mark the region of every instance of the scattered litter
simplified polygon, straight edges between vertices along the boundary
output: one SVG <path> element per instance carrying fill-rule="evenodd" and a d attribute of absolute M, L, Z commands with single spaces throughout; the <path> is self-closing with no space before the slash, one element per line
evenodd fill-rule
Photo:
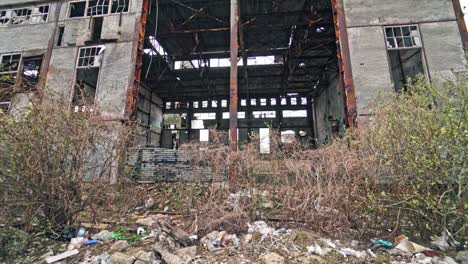
<path fill-rule="evenodd" d="M 141 236 L 143 236 L 146 232 L 144 228 L 140 227 L 138 228 L 137 229 L 137 234 Z"/>
<path fill-rule="evenodd" d="M 389 241 L 382 240 L 378 240 L 373 244 L 377 245 L 382 246 L 386 248 L 391 248 L 393 247 L 393 243 Z"/>
<path fill-rule="evenodd" d="M 346 257 L 351 256 L 353 256 L 359 258 L 365 258 L 367 255 L 367 253 L 363 251 L 358 251 L 348 248 L 341 248 L 338 252 L 344 256 Z"/>
<path fill-rule="evenodd" d="M 68 251 L 67 251 L 63 253 L 50 257 L 46 258 L 46 263 L 53 263 L 67 258 L 78 254 L 80 252 L 76 249 Z"/>
<path fill-rule="evenodd" d="M 252 224 L 248 223 L 248 233 L 259 233 L 263 235 L 261 236 L 272 235 L 275 230 L 267 225 L 264 221 L 257 221 Z"/>
<path fill-rule="evenodd" d="M 82 242 L 84 243 L 82 244 L 87 246 L 97 244 L 98 242 L 98 241 L 94 239 L 93 240 L 89 240 Z"/>
<path fill-rule="evenodd" d="M 313 246 L 309 246 L 308 249 L 308 253 L 312 255 L 324 256 L 331 252 L 332 250 L 329 248 L 322 248 L 319 244 L 315 243 Z"/>
<path fill-rule="evenodd" d="M 429 250 L 431 250 L 427 248 L 418 244 L 412 242 L 408 240 L 403 240 L 395 247 L 405 252 L 413 254 L 421 253 L 424 251 Z"/>
<path fill-rule="evenodd" d="M 105 242 L 107 242 L 113 240 L 115 235 L 114 232 L 111 232 L 107 230 L 102 230 L 102 231 L 96 234 L 91 236 L 91 238 L 95 240 L 99 240 Z"/>

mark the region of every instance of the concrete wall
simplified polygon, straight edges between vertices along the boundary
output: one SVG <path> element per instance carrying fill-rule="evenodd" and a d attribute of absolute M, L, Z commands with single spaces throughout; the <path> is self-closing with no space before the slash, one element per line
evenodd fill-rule
<path fill-rule="evenodd" d="M 372 108 L 378 95 L 394 91 L 392 82 L 383 30 L 383 26 L 392 25 L 418 24 L 419 26 L 426 57 L 427 70 L 426 74 L 433 80 L 437 80 L 441 78 L 451 78 L 452 70 L 459 71 L 464 70 L 464 55 L 461 38 L 451 0 L 343 0 L 344 4 L 348 29 L 351 57 L 359 115 L 365 115 L 372 114 Z"/>
<path fill-rule="evenodd" d="M 338 71 L 334 70 L 330 70 L 327 74 L 328 82 L 329 84 L 327 89 L 325 90 L 315 99 L 314 104 L 315 130 L 317 144 L 320 145 L 328 143 L 332 141 L 334 136 L 343 128 L 345 119 L 343 89 L 341 80 Z"/>

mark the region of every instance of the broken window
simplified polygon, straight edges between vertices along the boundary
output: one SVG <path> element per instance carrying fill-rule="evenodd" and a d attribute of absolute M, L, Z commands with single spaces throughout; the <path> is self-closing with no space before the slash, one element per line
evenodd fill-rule
<path fill-rule="evenodd" d="M 111 13 L 124 13 L 129 11 L 129 0 L 112 0 L 112 4 Z"/>
<path fill-rule="evenodd" d="M 9 10 L 0 10 L 0 26 L 5 26 L 9 24 L 11 16 L 11 11 Z"/>
<path fill-rule="evenodd" d="M 17 74 L 21 60 L 22 57 L 21 54 L 3 54 L 5 55 L 0 55 L 0 74 Z"/>
<path fill-rule="evenodd" d="M 44 5 L 46 6 L 42 6 L 34 7 L 33 13 L 31 19 L 31 23 L 35 24 L 38 23 L 43 23 L 48 21 L 49 7 L 49 5 Z"/>
<path fill-rule="evenodd" d="M 86 1 L 80 1 L 78 2 L 70 2 L 69 5 L 69 16 L 70 18 L 77 17 L 81 17 L 85 16 L 86 4 L 87 4 Z"/>
<path fill-rule="evenodd" d="M 385 27 L 384 29 L 392 77 L 395 89 L 399 91 L 405 88 L 409 80 L 413 79 L 414 80 L 417 76 L 425 73 L 424 66 L 424 58 L 419 30 L 417 25 L 410 25 L 408 26 L 403 26 Z"/>
<path fill-rule="evenodd" d="M 87 15 L 88 16 L 99 16 L 108 14 L 109 10 L 109 0 L 90 0 L 88 4 Z"/>
<path fill-rule="evenodd" d="M 75 86 L 75 90 L 73 100 L 73 104 L 75 108 L 75 112 L 79 112 L 92 111 L 93 109 L 88 106 L 94 105 L 94 101 L 99 78 L 99 72 L 103 54 L 104 48 L 103 46 L 95 46 L 93 47 L 88 47 L 80 48 L 79 53 L 77 64 L 76 79 Z"/>
<path fill-rule="evenodd" d="M 21 9 L 14 9 L 12 12 L 11 24 L 14 25 L 24 24 L 28 22 L 30 20 L 32 13 L 32 9 L 28 8 L 23 8 Z"/>
<path fill-rule="evenodd" d="M 306 110 L 283 110 L 282 112 L 282 116 L 285 118 L 290 118 L 307 117 L 308 115 Z"/>
<path fill-rule="evenodd" d="M 57 46 L 59 47 L 62 46 L 63 39 L 64 35 L 65 26 L 60 26 L 59 25 L 57 38 L 56 45 Z"/>
<path fill-rule="evenodd" d="M 23 64 L 22 77 L 30 83 L 34 84 L 38 83 L 39 79 L 40 68 L 42 63 L 42 56 L 38 57 L 25 57 L 23 60 Z"/>
<path fill-rule="evenodd" d="M 92 41 L 96 41 L 101 39 L 102 30 L 103 26 L 103 18 L 101 17 L 97 17 L 92 19 L 92 34 L 91 39 Z"/>
<path fill-rule="evenodd" d="M 28 7 L 24 7 L 15 9 L 5 10 L 0 10 L 0 26 L 14 25 L 31 24 L 35 24 L 47 22 L 48 18 L 49 10 L 49 5 L 41 5 L 43 6 Z"/>

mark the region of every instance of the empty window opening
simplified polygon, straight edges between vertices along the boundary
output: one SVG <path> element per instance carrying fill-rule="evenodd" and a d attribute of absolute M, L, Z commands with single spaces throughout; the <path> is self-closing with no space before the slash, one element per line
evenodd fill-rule
<path fill-rule="evenodd" d="M 271 98 L 270 101 L 270 105 L 272 106 L 276 106 L 277 102 L 276 98 Z"/>
<path fill-rule="evenodd" d="M 301 100 L 301 105 L 307 105 L 307 98 L 306 97 L 302 97 Z"/>
<path fill-rule="evenodd" d="M 202 106 L 203 108 L 207 108 L 208 106 L 208 101 L 202 101 Z"/>
<path fill-rule="evenodd" d="M 3 54 L 5 55 L 0 55 L 0 74 L 11 74 L 16 75 L 19 69 L 19 66 L 21 62 L 22 55 L 20 54 Z"/>
<path fill-rule="evenodd" d="M 42 56 L 38 57 L 25 57 L 23 60 L 23 64 L 22 77 L 30 83 L 34 84 L 38 83 L 39 79 L 40 70 L 42 62 Z"/>
<path fill-rule="evenodd" d="M 193 108 L 199 108 L 199 103 L 200 102 L 197 101 L 193 102 Z"/>
<path fill-rule="evenodd" d="M 282 112 L 282 116 L 285 118 L 292 118 L 307 117 L 307 111 L 305 110 L 283 110 Z"/>
<path fill-rule="evenodd" d="M 200 130 L 200 136 L 199 138 L 200 142 L 209 142 L 209 130 L 207 129 L 204 129 Z"/>
<path fill-rule="evenodd" d="M 230 113 L 228 112 L 223 112 L 222 117 L 222 119 L 230 119 Z M 238 112 L 237 118 L 240 119 L 245 119 L 245 112 Z"/>
<path fill-rule="evenodd" d="M 247 100 L 245 99 L 241 99 L 241 106 L 246 106 L 247 104 Z"/>
<path fill-rule="evenodd" d="M 64 35 L 65 26 L 60 26 L 59 25 L 57 38 L 56 45 L 57 46 L 59 47 L 62 46 L 63 39 Z"/>
<path fill-rule="evenodd" d="M 250 102 L 251 107 L 252 106 L 256 106 L 257 104 L 256 103 L 256 99 L 251 99 Z"/>
<path fill-rule="evenodd" d="M 223 108 L 228 106 L 227 101 L 228 100 L 221 100 L 221 107 L 223 107 Z"/>
<path fill-rule="evenodd" d="M 252 114 L 254 118 L 258 119 L 271 118 L 275 118 L 276 116 L 276 112 L 274 111 L 253 111 Z"/>
<path fill-rule="evenodd" d="M 90 106 L 94 105 L 94 102 L 99 79 L 99 74 L 104 48 L 105 47 L 99 46 L 91 47 L 80 48 L 77 66 L 75 88 L 74 94 L 72 102 L 75 108 L 75 112 L 93 111 Z"/>
<path fill-rule="evenodd" d="M 285 98 L 281 98 L 281 100 L 280 104 L 283 105 L 287 105 L 287 99 Z"/>
<path fill-rule="evenodd" d="M 93 41 L 100 40 L 101 38 L 102 31 L 103 25 L 103 17 L 96 17 L 92 19 L 92 35 L 91 40 Z"/>
<path fill-rule="evenodd" d="M 259 129 L 260 143 L 260 153 L 265 154 L 269 154 L 270 152 L 270 129 L 268 128 L 261 128 Z"/>
<path fill-rule="evenodd" d="M 292 98 L 290 99 L 291 105 L 297 105 L 297 98 Z"/>
<path fill-rule="evenodd" d="M 165 105 L 165 109 L 171 109 L 171 104 L 173 103 L 169 102 L 166 102 Z"/>
<path fill-rule="evenodd" d="M 412 25 L 408 26 L 384 27 L 391 72 L 394 85 L 396 91 L 404 90 L 410 80 L 414 80 L 419 75 L 425 75 L 424 59 L 422 45 L 418 27 L 417 25 Z"/>
<path fill-rule="evenodd" d="M 79 17 L 83 17 L 85 16 L 86 4 L 87 4 L 86 1 L 81 1 L 79 2 L 71 2 L 69 5 L 69 16 L 70 18 Z"/>
<path fill-rule="evenodd" d="M 248 66 L 255 65 L 269 65 L 280 64 L 284 63 L 281 60 L 275 59 L 275 56 L 260 56 L 256 57 L 248 57 Z M 197 60 L 190 61 L 175 61 L 175 70 L 184 69 L 189 69 L 194 67 L 196 68 L 207 66 L 207 62 L 201 62 Z M 218 68 L 219 67 L 230 67 L 230 58 L 211 58 L 209 62 L 210 67 Z M 238 66 L 243 66 L 243 62 L 241 59 L 238 63 Z"/>
<path fill-rule="evenodd" d="M 213 108 L 217 108 L 218 104 L 219 103 L 215 100 L 212 100 L 211 103 L 211 107 Z"/>
<path fill-rule="evenodd" d="M 195 113 L 194 116 L 195 119 L 200 120 L 216 120 L 216 113 Z"/>
<path fill-rule="evenodd" d="M 260 100 L 260 105 L 262 106 L 266 106 L 267 104 L 267 99 L 263 98 L 261 99 Z"/>

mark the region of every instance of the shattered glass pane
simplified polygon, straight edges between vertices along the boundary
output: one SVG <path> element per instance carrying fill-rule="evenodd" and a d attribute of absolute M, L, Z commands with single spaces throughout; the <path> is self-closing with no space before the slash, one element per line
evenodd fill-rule
<path fill-rule="evenodd" d="M 128 12 L 129 10 L 129 0 L 112 0 L 112 8 L 111 13 L 119 13 Z"/>
<path fill-rule="evenodd" d="M 89 3 L 87 13 L 88 16 L 95 16 L 104 15 L 108 14 L 109 10 L 109 0 L 90 0 Z"/>
<path fill-rule="evenodd" d="M 28 8 L 25 8 L 21 9 L 17 9 L 13 10 L 12 15 L 11 23 L 14 25 L 24 24 L 28 23 L 31 17 L 32 11 L 32 9 Z"/>
<path fill-rule="evenodd" d="M 21 59 L 21 54 L 12 54 L 8 55 L 5 55 L 1 56 L 0 67 L 0 73 L 9 73 L 16 72 L 18 71 Z"/>
<path fill-rule="evenodd" d="M 8 11 L 6 10 L 0 10 L 0 25 L 7 25 L 10 21 L 10 16 Z"/>

